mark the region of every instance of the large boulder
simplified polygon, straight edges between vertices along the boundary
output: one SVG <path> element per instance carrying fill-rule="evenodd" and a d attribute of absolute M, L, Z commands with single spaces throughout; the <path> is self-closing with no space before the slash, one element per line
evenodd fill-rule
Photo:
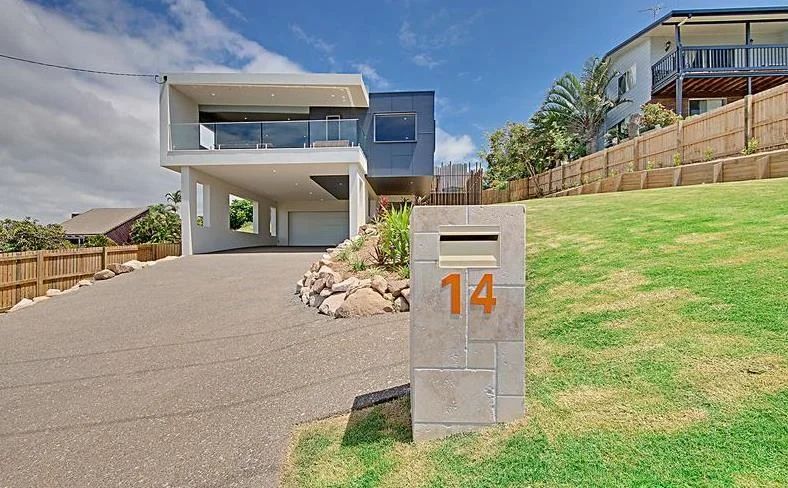
<path fill-rule="evenodd" d="M 393 304 L 394 302 L 394 310 L 400 312 L 405 312 L 409 311 L 409 305 L 408 301 L 403 298 L 405 297 L 400 296 L 396 298 L 395 298 Z"/>
<path fill-rule="evenodd" d="M 401 294 L 402 290 L 409 287 L 409 280 L 404 279 L 402 280 L 397 280 L 389 281 L 388 286 L 388 290 L 394 297 L 398 297 Z"/>
<path fill-rule="evenodd" d="M 370 288 L 371 284 L 371 280 L 369 279 L 362 279 L 364 280 L 359 280 L 356 284 L 347 291 L 347 296 L 350 296 L 360 289 L 369 288 Z"/>
<path fill-rule="evenodd" d="M 24 308 L 31 306 L 35 303 L 33 300 L 27 298 L 23 298 L 12 307 L 9 311 L 10 312 L 15 312 Z"/>
<path fill-rule="evenodd" d="M 345 293 L 336 293 L 324 299 L 318 310 L 319 312 L 331 317 L 335 317 L 338 308 L 344 303 L 345 297 Z"/>
<path fill-rule="evenodd" d="M 134 271 L 134 268 L 123 264 L 117 263 L 112 263 L 107 266 L 107 269 L 111 271 L 117 275 L 126 273 Z"/>
<path fill-rule="evenodd" d="M 326 287 L 320 291 L 319 295 L 325 298 L 333 294 L 332 288 Z"/>
<path fill-rule="evenodd" d="M 336 311 L 336 317 L 347 317 L 366 316 L 380 314 L 393 311 L 393 304 L 384 298 L 379 293 L 368 287 L 356 290 L 353 294 L 348 296 L 342 304 Z"/>
<path fill-rule="evenodd" d="M 97 281 L 110 279 L 114 277 L 115 277 L 116 274 L 112 271 L 108 269 L 104 269 L 95 273 L 93 279 Z"/>
<path fill-rule="evenodd" d="M 319 294 L 312 294 L 309 298 L 308 305 L 311 307 L 317 308 L 321 305 L 325 298 Z"/>
<path fill-rule="evenodd" d="M 324 280 L 325 286 L 333 286 L 334 283 L 342 282 L 342 276 L 337 272 L 331 268 L 325 265 L 320 268 L 318 272 L 318 277 Z"/>
<path fill-rule="evenodd" d="M 388 286 L 387 280 L 383 276 L 379 275 L 375 275 L 371 280 L 371 284 L 370 285 L 372 289 L 376 291 L 382 296 L 386 293 Z"/>
<path fill-rule="evenodd" d="M 146 266 L 145 265 L 145 264 L 138 260 L 129 260 L 131 261 L 124 262 L 123 265 L 128 267 L 132 269 L 133 270 L 137 270 L 141 269 Z"/>
<path fill-rule="evenodd" d="M 409 304 L 410 289 L 411 290 L 408 286 L 408 288 L 403 289 L 400 294 Z"/>

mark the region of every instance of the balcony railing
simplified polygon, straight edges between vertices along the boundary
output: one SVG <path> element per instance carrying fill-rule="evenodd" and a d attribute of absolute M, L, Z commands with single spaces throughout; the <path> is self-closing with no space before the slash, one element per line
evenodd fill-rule
<path fill-rule="evenodd" d="M 170 127 L 171 150 L 279 149 L 284 148 L 352 147 L 358 145 L 358 126 L 357 119 L 252 122 L 186 123 L 173 123 Z"/>
<path fill-rule="evenodd" d="M 736 45 L 734 46 L 685 46 L 681 48 L 681 57 L 676 51 L 672 51 L 655 63 L 652 67 L 652 85 L 655 90 L 663 86 L 680 72 L 691 73 L 706 72 L 710 73 L 721 72 L 729 72 L 733 73 L 755 71 L 767 71 L 777 69 L 788 69 L 788 45 Z"/>

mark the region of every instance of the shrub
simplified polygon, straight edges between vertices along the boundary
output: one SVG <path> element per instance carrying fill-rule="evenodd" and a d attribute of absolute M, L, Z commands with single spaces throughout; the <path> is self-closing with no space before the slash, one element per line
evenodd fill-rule
<path fill-rule="evenodd" d="M 646 103 L 641 107 L 642 113 L 641 130 L 646 131 L 656 128 L 669 126 L 681 120 L 681 116 L 663 106 L 661 103 Z"/>
<path fill-rule="evenodd" d="M 356 272 L 360 272 L 366 270 L 367 266 L 363 259 L 357 258 L 354 259 L 350 261 L 350 266 L 352 270 Z"/>
<path fill-rule="evenodd" d="M 351 260 L 350 259 L 352 255 L 351 249 L 347 247 L 346 247 L 342 249 L 337 253 L 336 258 L 339 261 L 343 261 L 347 262 Z"/>
<path fill-rule="evenodd" d="M 752 138 L 747 141 L 745 148 L 740 152 L 744 155 L 749 155 L 753 154 L 757 152 L 759 148 L 759 142 L 757 138 Z"/>
<path fill-rule="evenodd" d="M 162 204 L 157 204 L 149 207 L 149 212 L 143 217 L 137 220 L 132 226 L 131 235 L 132 240 L 135 244 L 144 243 L 154 243 L 179 242 L 181 235 L 181 222 L 178 214 Z"/>
<path fill-rule="evenodd" d="M 676 168 L 682 164 L 682 161 L 681 154 L 677 152 L 675 153 L 672 155 L 673 164 Z"/>
<path fill-rule="evenodd" d="M 633 162 L 630 162 L 626 164 L 626 172 L 630 173 L 635 171 L 635 166 Z"/>
<path fill-rule="evenodd" d="M 409 261 L 409 224 L 412 208 L 408 203 L 399 208 L 395 208 L 387 209 L 380 218 L 378 225 L 379 237 L 378 245 L 384 261 L 382 264 L 393 266 L 407 265 Z"/>
<path fill-rule="evenodd" d="M 397 274 L 403 279 L 409 279 L 410 277 L 410 270 L 408 266 L 399 266 L 396 270 Z"/>
<path fill-rule="evenodd" d="M 22 220 L 4 219 L 0 221 L 0 252 L 11 252 L 30 251 L 50 249 L 60 249 L 72 246 L 67 240 L 63 228 L 58 224 L 41 225 L 36 219 L 27 217 Z"/>
<path fill-rule="evenodd" d="M 711 147 L 707 147 L 704 152 L 703 155 L 703 161 L 706 162 L 711 161 L 714 157 L 714 151 Z"/>
<path fill-rule="evenodd" d="M 351 239 L 351 244 L 348 246 L 351 251 L 357 252 L 362 248 L 365 242 L 365 237 L 363 234 L 355 237 L 356 238 Z"/>
<path fill-rule="evenodd" d="M 645 169 L 647 170 L 651 170 L 655 168 L 655 163 L 652 161 L 648 160 L 646 163 Z"/>
<path fill-rule="evenodd" d="M 83 247 L 103 247 L 116 246 L 117 244 L 111 239 L 106 236 L 101 234 L 88 236 L 83 243 Z"/>

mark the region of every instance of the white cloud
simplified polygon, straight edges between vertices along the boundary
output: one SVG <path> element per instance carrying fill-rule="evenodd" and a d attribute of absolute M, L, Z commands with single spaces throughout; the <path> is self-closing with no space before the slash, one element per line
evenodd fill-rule
<path fill-rule="evenodd" d="M 391 84 L 387 79 L 380 75 L 374 67 L 367 63 L 357 63 L 352 65 L 354 69 L 355 69 L 364 76 L 373 89 L 380 90 L 384 90 L 390 88 Z"/>
<path fill-rule="evenodd" d="M 457 136 L 452 135 L 440 128 L 436 126 L 436 140 L 435 163 L 454 162 L 461 162 L 474 156 L 476 151 L 476 147 L 469 135 L 465 134 Z"/>
<path fill-rule="evenodd" d="M 328 62 L 333 68 L 337 68 L 338 64 L 333 54 L 335 46 L 332 44 L 319 37 L 309 34 L 296 24 L 291 24 L 290 28 L 296 38 L 304 42 L 318 51 L 325 55 Z"/>
<path fill-rule="evenodd" d="M 149 79 L 89 75 L 3 60 L 0 81 L 0 119 L 5 120 L 0 136 L 0 217 L 32 216 L 45 222 L 64 221 L 72 211 L 82 211 L 95 206 L 140 206 L 163 200 L 163 194 L 180 186 L 177 174 L 159 167 L 158 112 L 158 86 Z M 4 15 L 0 17 L 0 46 L 5 54 L 61 64 L 105 70 L 146 73 L 211 70 L 221 71 L 290 72 L 303 71 L 299 65 L 232 30 L 216 18 L 201 0 L 167 0 L 167 14 L 158 15 L 123 2 L 85 1 L 67 4 L 56 10 L 17 0 L 4 2 Z"/>
<path fill-rule="evenodd" d="M 426 67 L 431 69 L 439 65 L 444 61 L 440 60 L 436 60 L 432 58 L 429 54 L 425 53 L 420 53 L 412 56 L 412 61 L 418 66 Z"/>

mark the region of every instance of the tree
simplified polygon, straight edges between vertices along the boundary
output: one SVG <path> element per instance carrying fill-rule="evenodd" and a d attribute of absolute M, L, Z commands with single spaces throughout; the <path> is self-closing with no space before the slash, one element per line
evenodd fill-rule
<path fill-rule="evenodd" d="M 548 113 L 555 117 L 558 122 L 570 133 L 585 145 L 588 153 L 594 153 L 597 149 L 597 137 L 604 122 L 606 114 L 616 107 L 628 101 L 618 96 L 612 100 L 607 94 L 607 88 L 617 73 L 611 73 L 609 69 L 609 60 L 593 57 L 586 62 L 580 78 L 571 73 L 567 73 L 554 83 L 548 94 L 544 109 Z"/>
<path fill-rule="evenodd" d="M 178 191 L 167 193 L 165 194 L 165 198 L 167 202 L 167 206 L 170 210 L 174 212 L 178 212 L 182 200 L 181 197 L 181 190 L 176 190 Z"/>
<path fill-rule="evenodd" d="M 253 221 L 253 204 L 251 201 L 244 199 L 234 199 L 230 204 L 229 212 L 230 224 L 230 228 L 233 230 L 237 230 L 244 226 L 245 224 Z"/>
<path fill-rule="evenodd" d="M 181 221 L 177 212 L 172 209 L 172 206 L 164 204 L 157 204 L 149 207 L 148 213 L 133 224 L 131 231 L 132 242 L 136 244 L 143 243 L 155 243 L 178 242 L 181 236 Z"/>
<path fill-rule="evenodd" d="M 0 252 L 9 252 L 30 251 L 50 249 L 60 249 L 72 246 L 67 240 L 62 226 L 55 224 L 41 225 L 37 220 L 27 217 L 22 220 L 5 219 L 0 221 Z"/>
<path fill-rule="evenodd" d="M 656 128 L 669 126 L 681 120 L 681 116 L 659 103 L 646 103 L 641 108 L 642 114 L 640 126 L 643 132 Z"/>
<path fill-rule="evenodd" d="M 507 122 L 504 127 L 498 129 L 488 135 L 488 148 L 478 155 L 487 162 L 487 169 L 484 176 L 486 186 L 500 186 L 507 181 L 524 177 L 530 174 L 536 174 L 537 170 L 528 158 L 529 130 L 525 124 L 514 122 Z"/>

